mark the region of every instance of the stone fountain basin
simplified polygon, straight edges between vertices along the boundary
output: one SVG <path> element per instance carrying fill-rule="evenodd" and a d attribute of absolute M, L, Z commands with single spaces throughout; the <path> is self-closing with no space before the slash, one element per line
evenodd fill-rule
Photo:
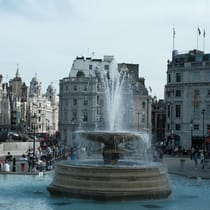
<path fill-rule="evenodd" d="M 140 200 L 147 199 L 159 199 L 166 198 L 172 193 L 168 181 L 166 167 L 160 163 L 140 161 L 119 161 L 117 165 L 103 164 L 103 160 L 86 160 L 84 161 L 65 161 L 56 164 L 55 174 L 53 182 L 48 187 L 48 191 L 53 194 L 60 195 L 68 195 L 74 197 L 81 197 L 86 199 L 107 200 L 121 200 L 136 199 Z"/>
<path fill-rule="evenodd" d="M 89 131 L 91 132 L 85 131 L 78 131 L 77 133 L 81 136 L 88 140 L 95 142 L 101 142 L 99 143 L 109 144 L 113 142 L 117 143 L 118 144 L 123 142 L 128 141 L 134 140 L 141 139 L 141 137 L 139 133 L 134 132 L 120 131 L 93 131 L 95 132 Z"/>

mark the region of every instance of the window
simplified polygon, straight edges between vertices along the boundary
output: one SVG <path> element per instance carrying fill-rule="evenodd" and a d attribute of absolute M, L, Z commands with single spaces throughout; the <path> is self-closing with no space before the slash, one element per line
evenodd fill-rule
<path fill-rule="evenodd" d="M 92 70 L 92 64 L 90 64 L 89 67 L 90 70 Z"/>
<path fill-rule="evenodd" d="M 167 126 L 167 130 L 170 130 L 170 124 L 168 122 Z"/>
<path fill-rule="evenodd" d="M 76 106 L 77 104 L 77 99 L 74 98 L 73 101 L 73 105 Z"/>
<path fill-rule="evenodd" d="M 209 119 L 210 115 L 210 105 L 208 103 L 207 108 L 207 116 Z"/>
<path fill-rule="evenodd" d="M 175 124 L 175 129 L 177 130 L 181 130 L 181 125 L 179 124 Z"/>
<path fill-rule="evenodd" d="M 175 95 L 176 97 L 180 97 L 181 95 L 181 90 L 176 90 Z"/>
<path fill-rule="evenodd" d="M 85 98 L 84 101 L 84 106 L 87 106 L 88 104 L 88 99 Z"/>
<path fill-rule="evenodd" d="M 207 90 L 207 95 L 210 96 L 210 89 Z"/>
<path fill-rule="evenodd" d="M 97 105 L 99 105 L 99 100 L 100 102 L 99 97 L 99 96 L 97 96 Z"/>
<path fill-rule="evenodd" d="M 167 96 L 169 99 L 170 95 L 170 91 L 167 91 Z"/>
<path fill-rule="evenodd" d="M 86 85 L 84 85 L 84 91 L 87 91 L 88 86 Z"/>
<path fill-rule="evenodd" d="M 194 92 L 194 96 L 199 96 L 200 94 L 200 90 L 199 89 L 195 89 Z"/>
<path fill-rule="evenodd" d="M 194 72 L 193 77 L 194 82 L 199 82 L 200 80 L 200 72 Z"/>
<path fill-rule="evenodd" d="M 167 107 L 167 116 L 169 119 L 170 115 L 170 110 L 171 106 L 169 104 Z"/>
<path fill-rule="evenodd" d="M 83 113 L 83 122 L 87 122 L 88 120 L 88 115 L 86 111 Z"/>
<path fill-rule="evenodd" d="M 143 112 L 142 117 L 142 123 L 145 123 L 145 114 Z"/>
<path fill-rule="evenodd" d="M 66 85 L 65 88 L 66 91 L 68 91 L 68 85 Z"/>
<path fill-rule="evenodd" d="M 172 75 L 168 74 L 168 83 L 171 83 L 171 76 Z"/>
<path fill-rule="evenodd" d="M 72 112 L 72 117 L 71 121 L 72 123 L 77 121 L 77 112 Z"/>
<path fill-rule="evenodd" d="M 75 91 L 77 91 L 77 86 L 75 84 L 73 87 L 74 92 Z"/>
<path fill-rule="evenodd" d="M 176 73 L 176 82 L 181 82 L 181 73 Z"/>
<path fill-rule="evenodd" d="M 109 70 L 109 65 L 104 65 L 104 69 L 107 70 Z"/>
<path fill-rule="evenodd" d="M 199 130 L 199 124 L 194 124 L 194 130 Z"/>
<path fill-rule="evenodd" d="M 145 109 L 146 105 L 146 103 L 144 102 L 142 102 L 142 109 Z"/>
<path fill-rule="evenodd" d="M 176 108 L 176 116 L 177 118 L 181 117 L 181 105 L 176 105 L 175 110 Z"/>

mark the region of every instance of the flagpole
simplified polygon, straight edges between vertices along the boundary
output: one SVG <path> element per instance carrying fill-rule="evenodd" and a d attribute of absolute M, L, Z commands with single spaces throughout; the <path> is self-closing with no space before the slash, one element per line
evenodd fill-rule
<path fill-rule="evenodd" d="M 198 39 L 201 33 L 200 29 L 201 28 L 197 27 L 197 51 L 198 49 Z"/>
<path fill-rule="evenodd" d="M 203 35 L 203 52 L 205 52 L 205 30 L 204 28 Z"/>
<path fill-rule="evenodd" d="M 173 51 L 175 48 L 175 29 L 173 25 Z"/>
<path fill-rule="evenodd" d="M 197 48 L 196 48 L 198 51 L 198 33 L 199 33 L 197 29 Z"/>

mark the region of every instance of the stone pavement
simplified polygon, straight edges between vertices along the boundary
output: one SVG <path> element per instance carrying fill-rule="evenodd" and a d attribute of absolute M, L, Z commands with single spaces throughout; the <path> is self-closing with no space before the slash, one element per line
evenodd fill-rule
<path fill-rule="evenodd" d="M 182 157 L 176 156 L 164 155 L 163 158 L 162 162 L 166 165 L 170 174 L 174 174 L 184 176 L 190 178 L 197 178 L 199 177 L 205 179 L 210 179 L 210 165 L 204 169 L 203 170 L 199 161 L 197 169 L 195 168 L 194 161 L 189 158 L 191 157 L 187 156 L 180 156 Z M 24 171 L 26 172 L 21 172 L 20 168 L 20 164 L 17 160 L 16 171 L 17 172 L 1 172 L 0 170 L 0 174 L 17 174 L 32 175 L 36 175 L 40 173 L 38 172 L 30 172 Z M 54 171 L 53 169 L 52 171 L 48 171 L 44 172 L 44 174 L 53 173 Z M 12 169 L 12 164 L 11 166 L 11 171 Z"/>
<path fill-rule="evenodd" d="M 199 159 L 198 162 L 197 170 L 195 167 L 194 161 L 189 158 L 191 157 L 187 156 L 183 156 L 181 157 L 177 156 L 173 157 L 173 156 L 164 155 L 163 158 L 162 162 L 166 164 L 168 168 L 168 171 L 169 173 L 183 176 L 190 178 L 197 178 L 199 177 L 205 179 L 210 179 L 210 164 L 206 165 L 204 169 L 202 169 L 202 164 L 201 166 Z"/>

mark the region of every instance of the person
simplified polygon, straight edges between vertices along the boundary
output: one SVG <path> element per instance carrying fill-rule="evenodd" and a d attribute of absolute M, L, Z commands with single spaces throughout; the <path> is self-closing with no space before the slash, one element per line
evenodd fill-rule
<path fill-rule="evenodd" d="M 4 165 L 4 171 L 6 172 L 10 172 L 10 166 L 8 162 L 6 161 Z"/>
<path fill-rule="evenodd" d="M 28 165 L 28 172 L 31 172 L 33 167 L 33 164 L 35 160 L 34 159 L 33 150 L 34 149 L 30 148 L 25 152 L 27 153 Z"/>
<path fill-rule="evenodd" d="M 193 156 L 195 167 L 195 169 L 197 169 L 198 161 L 198 152 L 199 151 L 195 150 Z"/>
<path fill-rule="evenodd" d="M 202 149 L 200 152 L 200 163 L 203 170 L 204 167 L 204 153 Z"/>
<path fill-rule="evenodd" d="M 5 159 L 6 162 L 11 162 L 12 161 L 12 157 L 13 157 L 9 151 Z"/>
<path fill-rule="evenodd" d="M 191 161 L 193 158 L 193 156 L 195 151 L 194 147 L 191 147 L 190 155 Z"/>
<path fill-rule="evenodd" d="M 21 171 L 24 172 L 26 167 L 27 158 L 24 153 L 20 158 L 19 160 L 21 161 Z"/>
<path fill-rule="evenodd" d="M 0 171 L 3 171 L 4 163 L 5 163 L 4 160 L 0 160 Z"/>

